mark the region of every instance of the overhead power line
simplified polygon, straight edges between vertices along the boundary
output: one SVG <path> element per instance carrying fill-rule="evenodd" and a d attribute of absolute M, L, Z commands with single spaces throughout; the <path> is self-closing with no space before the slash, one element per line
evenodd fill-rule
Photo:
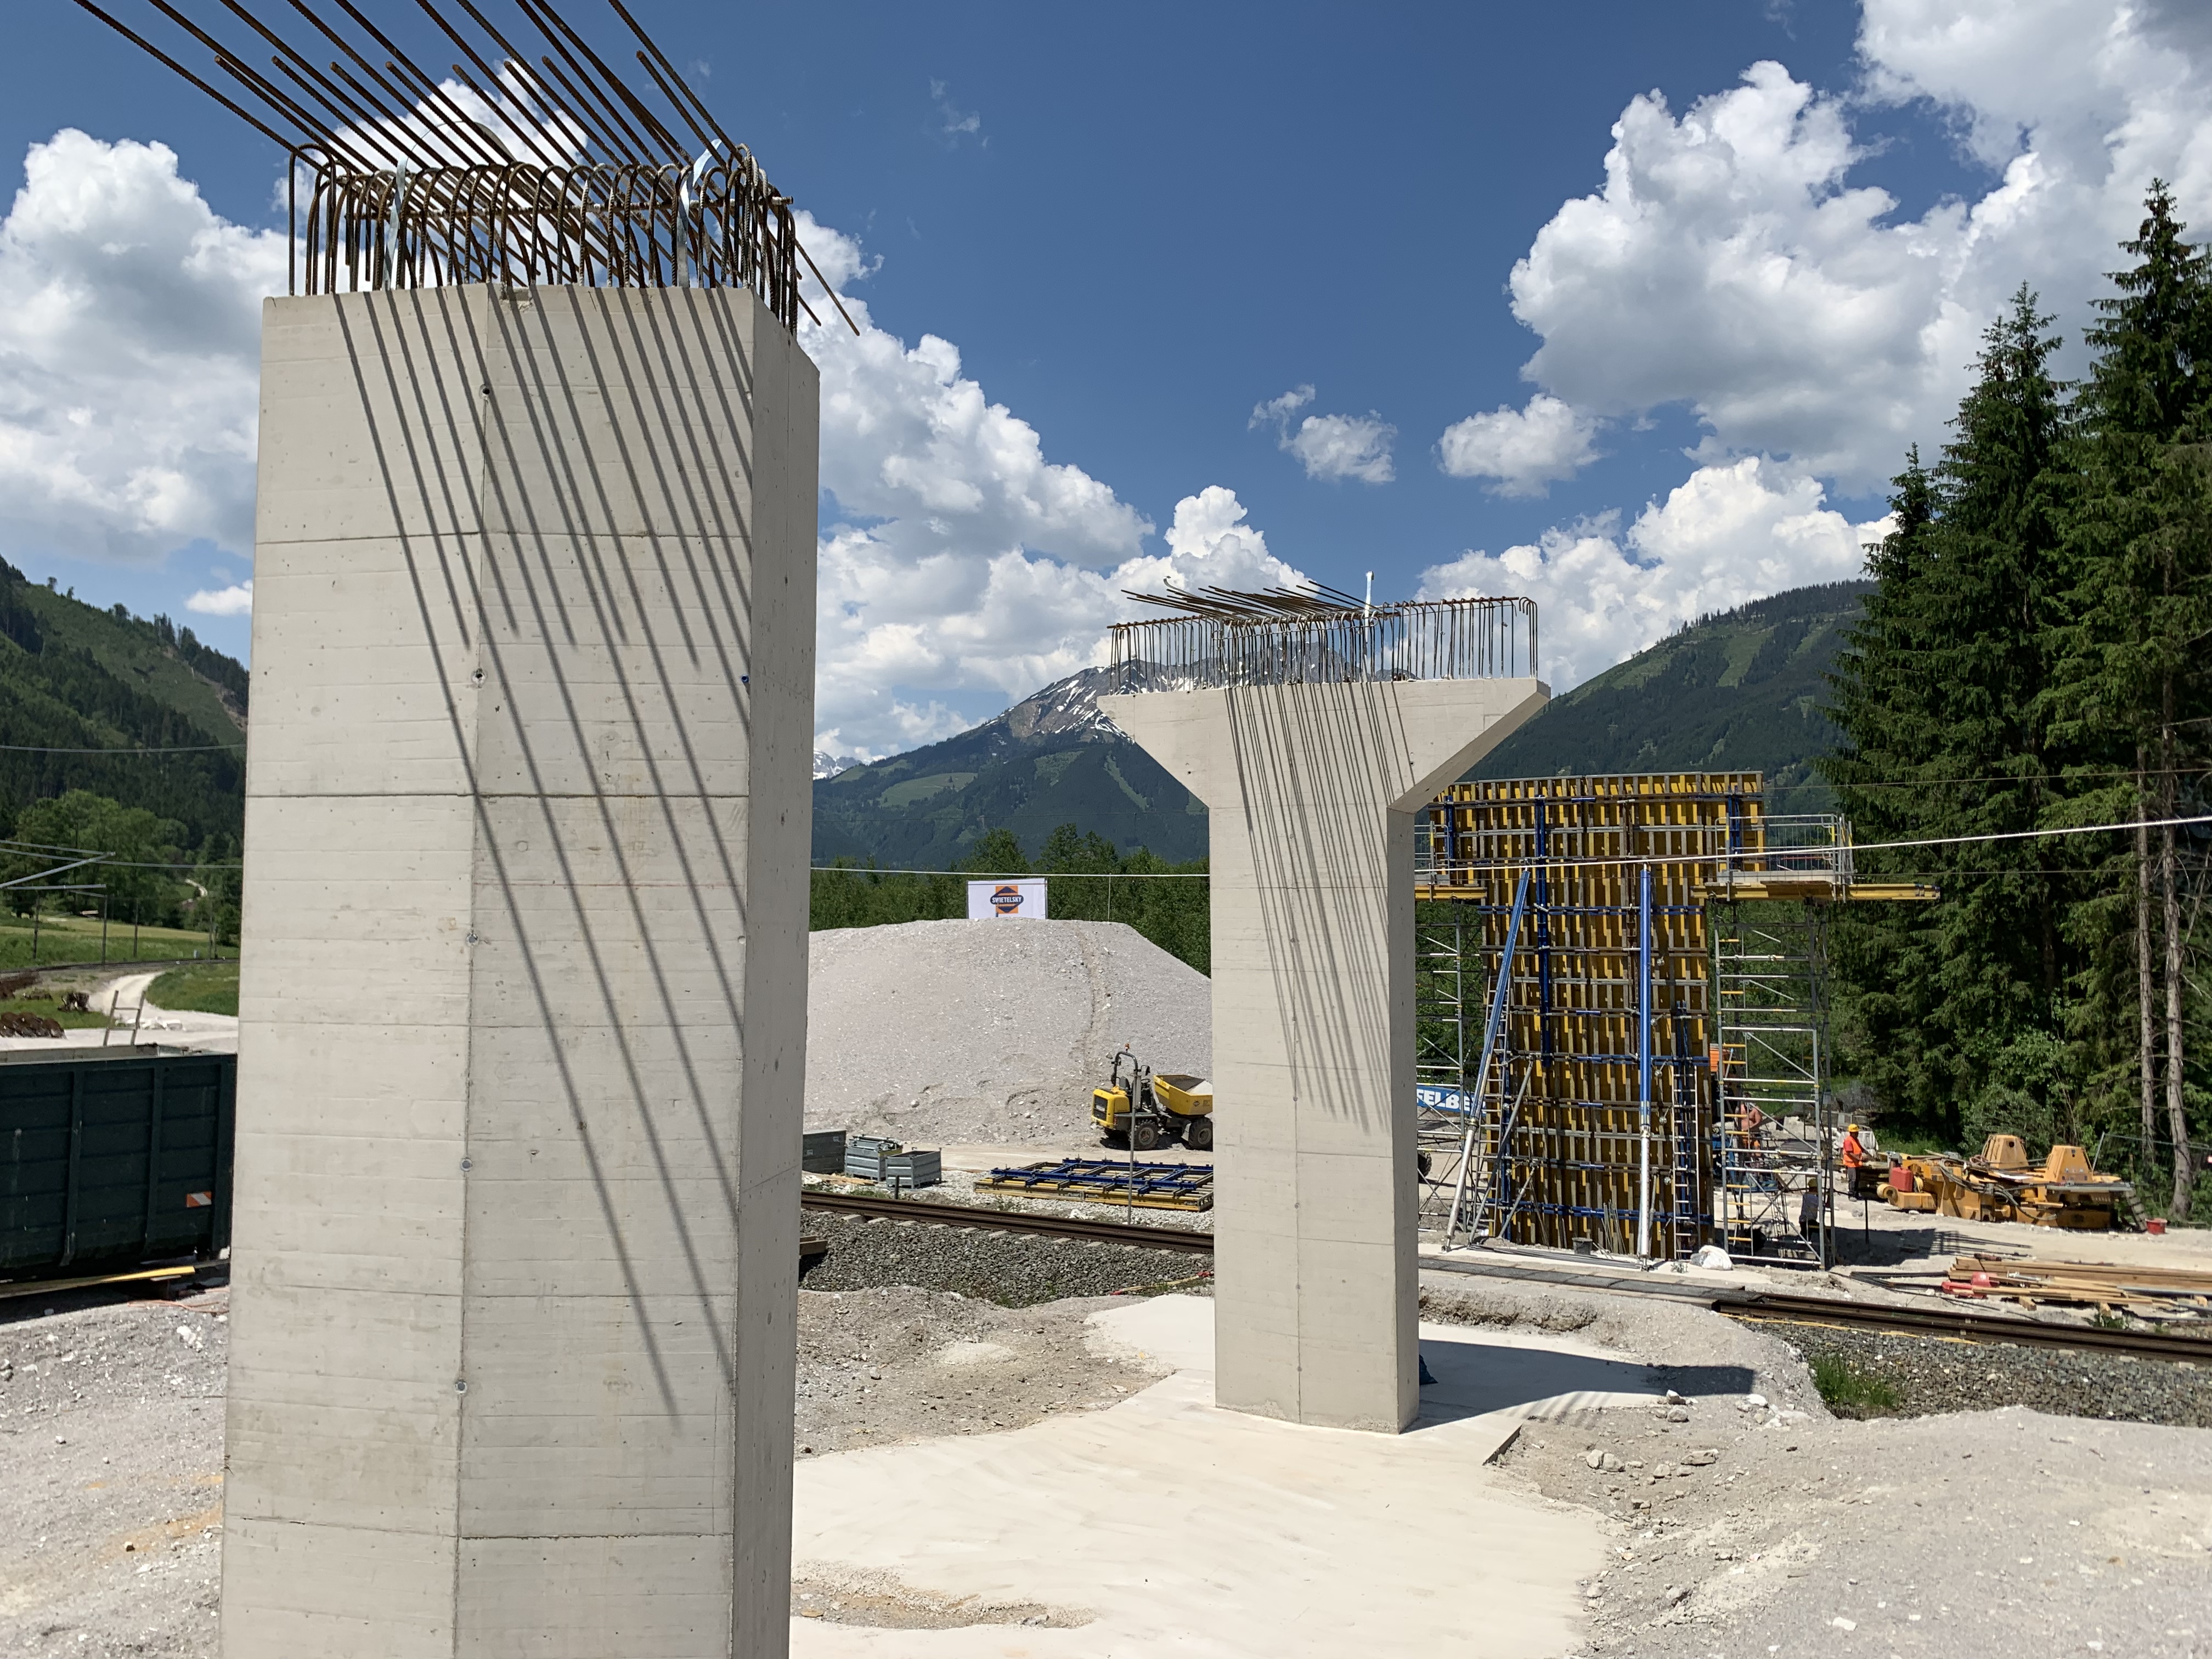
<path fill-rule="evenodd" d="M 222 744 L 202 745 L 131 749 L 111 748 L 83 748 L 33 745 L 0 744 L 0 752 L 11 752 L 90 756 L 153 756 L 219 751 L 234 752 L 243 750 L 246 745 L 243 742 L 234 744 Z"/>

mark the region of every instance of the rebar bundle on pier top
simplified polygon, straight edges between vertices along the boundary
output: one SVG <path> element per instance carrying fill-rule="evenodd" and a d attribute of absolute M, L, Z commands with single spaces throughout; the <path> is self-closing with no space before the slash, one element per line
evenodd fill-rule
<path fill-rule="evenodd" d="M 433 0 L 412 0 L 430 26 L 421 46 L 460 55 L 446 71 L 425 66 L 349 0 L 318 7 L 292 0 L 296 46 L 235 0 L 198 9 L 230 24 L 233 45 L 167 0 L 147 2 L 186 39 L 173 43 L 188 56 L 211 55 L 212 82 L 91 0 L 76 2 L 284 149 L 289 155 L 294 294 L 477 283 L 642 287 L 749 287 L 788 328 L 807 306 L 799 291 L 799 262 L 814 264 L 797 240 L 789 198 L 775 190 L 750 152 L 730 137 L 619 0 L 608 3 L 630 37 L 648 94 L 640 94 L 547 0 L 510 0 L 514 16 L 504 30 L 473 0 L 457 0 L 472 30 L 457 27 Z"/>
<path fill-rule="evenodd" d="M 1250 685 L 1401 680 L 1533 678 L 1537 671 L 1537 612 L 1532 599 L 1474 599 L 1370 605 L 1325 586 L 1242 592 L 1211 587 L 1155 594 L 1129 592 L 1127 596 L 1173 613 L 1162 618 L 1114 624 L 1110 633 L 1114 690 L 1130 693 Z"/>

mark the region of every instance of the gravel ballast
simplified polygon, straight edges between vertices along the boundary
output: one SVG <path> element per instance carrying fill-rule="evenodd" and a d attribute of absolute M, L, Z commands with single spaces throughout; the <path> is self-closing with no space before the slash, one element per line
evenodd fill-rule
<path fill-rule="evenodd" d="M 951 920 L 820 932 L 810 935 L 807 1129 L 887 1135 L 915 1146 L 955 1143 L 1079 1145 L 1095 1140 L 1088 1118 L 1090 1090 L 1106 1078 L 1113 1054 L 1126 1044 L 1155 1070 L 1208 1075 L 1212 1061 L 1210 981 L 1125 925 L 1085 921 Z"/>
<path fill-rule="evenodd" d="M 1917 1415 L 2023 1406 L 2047 1414 L 2212 1429 L 2212 1370 L 2187 1363 L 1989 1343 L 1966 1343 L 1930 1337 L 1783 1324 L 1765 1327 L 1810 1363 L 1816 1356 L 1840 1359 L 1861 1374 L 1889 1383 L 1899 1397 L 1893 1410 L 1838 1411 L 1838 1415 Z"/>
<path fill-rule="evenodd" d="M 805 1272 L 801 1283 L 809 1291 L 853 1291 L 894 1285 L 948 1291 L 1008 1307 L 1024 1307 L 1068 1298 L 1103 1296 L 1170 1285 L 1193 1289 L 1209 1281 L 1212 1258 L 1201 1255 L 973 1230 L 931 1223 L 875 1220 L 810 1210 L 803 1223 L 805 1236 L 828 1240 L 829 1254 Z"/>

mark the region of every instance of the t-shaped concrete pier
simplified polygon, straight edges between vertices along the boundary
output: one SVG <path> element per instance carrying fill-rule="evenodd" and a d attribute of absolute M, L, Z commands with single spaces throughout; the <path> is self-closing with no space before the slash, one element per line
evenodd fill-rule
<path fill-rule="evenodd" d="M 225 1659 L 404 1659 L 525 1654 L 549 1659 L 771 1659 L 787 1646 L 799 1161 L 805 1055 L 817 378 L 788 328 L 746 289 L 471 286 L 274 299 L 264 315 L 222 1620 Z"/>
<path fill-rule="evenodd" d="M 1399 1431 L 1418 1413 L 1413 948 L 1413 814 L 1545 704 L 1549 692 L 1533 678 L 1343 681 L 1163 691 L 1101 698 L 1100 708 L 1210 809 L 1216 1182 L 1217 1398 L 1222 1406 L 1309 1424 Z"/>

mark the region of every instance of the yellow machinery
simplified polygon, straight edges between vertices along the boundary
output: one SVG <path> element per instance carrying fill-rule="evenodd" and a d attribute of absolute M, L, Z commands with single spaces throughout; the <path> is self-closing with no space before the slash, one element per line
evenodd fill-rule
<path fill-rule="evenodd" d="M 2132 1186 L 2117 1176 L 2094 1171 L 2082 1146 L 2055 1145 L 2040 1167 L 2030 1164 L 2023 1141 L 2015 1135 L 1991 1135 L 1979 1155 L 1967 1159 L 1948 1154 L 1902 1158 L 1892 1162 L 1889 1180 L 1881 1184 L 1877 1194 L 1894 1207 L 1968 1219 L 2008 1221 L 2077 1231 L 2109 1231 L 2122 1224 L 2122 1206 L 2132 1200 Z"/>
<path fill-rule="evenodd" d="M 1105 1144 L 1150 1152 L 1164 1143 L 1179 1140 L 1194 1151 L 1209 1151 L 1214 1143 L 1210 1115 L 1213 1104 L 1210 1082 L 1188 1073 L 1158 1073 L 1139 1062 L 1127 1046 L 1114 1056 L 1109 1083 L 1093 1090 L 1091 1117 Z"/>

